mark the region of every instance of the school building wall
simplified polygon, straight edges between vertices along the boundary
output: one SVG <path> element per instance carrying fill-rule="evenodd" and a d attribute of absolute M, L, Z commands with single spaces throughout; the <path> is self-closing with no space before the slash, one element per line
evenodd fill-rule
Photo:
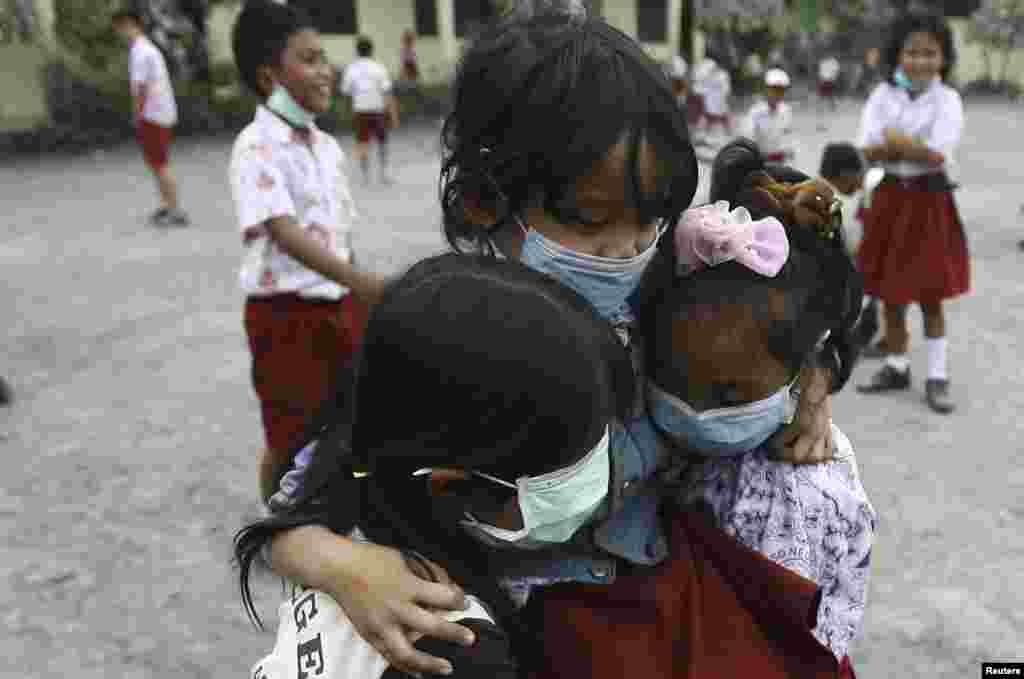
<path fill-rule="evenodd" d="M 987 74 L 984 58 L 984 52 L 980 45 L 967 42 L 966 38 L 969 30 L 969 19 L 959 18 L 949 20 L 953 33 L 958 55 L 958 64 L 954 74 L 958 83 L 963 85 L 972 81 L 985 78 Z M 1009 80 L 1024 88 L 1024 49 L 1016 49 L 1011 52 L 1009 63 L 1006 73 Z M 992 75 L 998 79 L 1002 74 L 1002 53 L 993 53 Z"/>
<path fill-rule="evenodd" d="M 415 28 L 415 0 L 356 0 L 357 33 L 371 37 L 375 44 L 375 58 L 383 63 L 393 74 L 399 72 L 399 51 L 403 31 Z M 454 68 L 463 40 L 455 35 L 455 0 L 436 0 L 438 36 L 417 36 L 416 48 L 423 79 L 428 82 L 446 81 Z M 209 47 L 212 63 L 232 62 L 230 37 L 231 28 L 240 9 L 240 3 L 216 4 L 209 17 Z M 655 58 L 663 60 L 678 52 L 681 39 L 679 29 L 684 0 L 665 0 L 666 40 L 643 44 Z M 602 0 L 602 14 L 610 23 L 631 36 L 638 36 L 637 0 Z M 355 34 L 324 34 L 324 43 L 332 64 L 343 65 L 355 59 Z M 695 40 L 695 53 L 702 54 L 702 42 L 699 38 Z M 337 0 L 320 0 L 328 4 Z"/>
<path fill-rule="evenodd" d="M 8 132 L 33 129 L 45 124 L 48 119 L 44 70 L 50 58 L 47 45 L 52 44 L 53 10 L 53 0 L 36 0 L 37 35 L 24 42 L 19 35 L 5 34 L 0 42 L 0 91 L 3 95 L 0 99 L 0 132 Z"/>

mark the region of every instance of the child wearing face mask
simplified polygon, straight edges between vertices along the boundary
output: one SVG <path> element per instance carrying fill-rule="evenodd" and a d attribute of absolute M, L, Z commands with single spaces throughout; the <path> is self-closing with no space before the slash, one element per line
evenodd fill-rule
<path fill-rule="evenodd" d="M 533 549 L 565 542 L 604 509 L 609 487 L 609 422 L 625 414 L 633 400 L 632 373 L 628 355 L 610 328 L 572 291 L 514 261 L 448 254 L 421 261 L 388 288 L 369 321 L 351 398 L 328 399 L 308 435 L 316 440 L 301 490 L 271 517 L 241 530 L 235 542 L 244 601 L 254 620 L 259 621 L 248 586 L 254 560 L 276 529 L 317 524 L 356 538 L 356 548 L 374 548 L 366 540 L 402 551 L 386 568 L 409 568 L 427 581 L 454 578 L 473 593 L 470 609 L 447 615 L 473 631 L 477 643 L 467 647 L 426 637 L 416 641 L 417 650 L 444 654 L 453 677 L 518 677 L 512 647 L 525 663 L 538 643 L 519 624 L 514 604 L 493 576 L 514 553 L 507 546 Z M 344 612 L 347 601 L 311 587 L 283 603 L 276 650 L 257 665 L 268 679 L 293 676 L 296 652 L 306 672 L 329 679 L 398 677 L 400 673 L 356 631 Z M 467 335 L 487 347 L 500 342 L 506 347 L 502 361 L 494 361 L 488 350 L 466 350 Z M 429 470 L 445 470 L 449 482 L 443 486 L 429 482 Z M 398 374 L 405 386 L 393 389 Z"/>
<path fill-rule="evenodd" d="M 244 84 L 262 100 L 252 123 L 241 132 L 233 146 L 229 174 L 244 253 L 239 282 L 246 296 L 245 325 L 253 360 L 253 385 L 259 399 L 267 447 L 260 462 L 260 490 L 266 499 L 291 461 L 288 453 L 315 408 L 330 392 L 329 376 L 351 361 L 364 321 L 366 304 L 375 297 L 381 284 L 378 277 L 354 267 L 350 234 L 356 215 L 348 185 L 344 156 L 335 138 L 318 130 L 313 120 L 329 107 L 332 72 L 312 20 L 299 9 L 266 0 L 247 2 L 233 30 L 234 53 Z"/>
<path fill-rule="evenodd" d="M 603 589 L 633 598 L 635 611 L 655 603 L 670 619 L 615 615 L 624 625 L 612 631 L 588 628 L 583 648 L 564 647 L 548 641 L 573 635 L 582 618 L 555 614 L 562 606 L 537 597 L 542 606 L 521 610 L 501 582 L 502 575 L 522 569 L 524 557 L 564 564 L 566 555 L 595 553 L 589 531 L 622 500 L 609 444 L 611 427 L 631 409 L 635 388 L 630 357 L 613 331 L 578 294 L 517 262 L 449 253 L 420 262 L 387 290 L 370 316 L 351 398 L 329 399 L 308 434 L 315 442 L 301 491 L 269 518 L 242 529 L 235 541 L 244 603 L 258 622 L 248 582 L 257 556 L 276 531 L 317 524 L 350 536 L 354 551 L 391 549 L 393 556 L 362 576 L 367 587 L 391 570 L 410 570 L 427 585 L 454 579 L 468 588 L 470 608 L 444 617 L 473 631 L 475 643 L 464 646 L 427 637 L 413 639 L 417 653 L 436 653 L 448 659 L 447 675 L 459 677 L 622 677 L 619 665 L 579 672 L 601 648 L 644 645 L 645 654 L 627 653 L 631 667 L 650 679 L 678 676 L 679 668 L 714 668 L 724 676 L 736 676 L 756 666 L 760 677 L 833 677 L 823 654 L 798 643 L 806 609 L 793 623 L 757 609 L 735 594 L 739 582 L 756 588 L 763 603 L 809 609 L 814 589 L 799 584 L 780 567 L 704 527 L 692 513 L 673 520 L 673 553 L 669 567 L 622 573 L 622 582 Z M 332 594 L 304 582 L 281 607 L 276 648 L 254 668 L 269 679 L 295 676 L 297 656 L 299 671 L 329 679 L 398 677 L 394 663 L 368 642 L 346 612 L 359 589 Z M 477 338 L 481 346 L 507 345 L 501 361 L 485 350 L 466 350 L 465 336 Z M 791 639 L 788 645 L 769 642 L 759 633 L 766 626 Z M 446 484 L 428 481 L 430 471 L 445 473 Z M 807 665 L 793 673 L 794 653 Z M 406 386 L 395 392 L 395 374 Z M 732 572 L 720 570 L 722 560 L 729 562 Z"/>
<path fill-rule="evenodd" d="M 458 69 L 453 98 L 454 109 L 444 125 L 441 199 L 445 236 L 455 251 L 514 258 L 580 294 L 629 346 L 639 369 L 641 344 L 633 338 L 635 315 L 631 299 L 666 227 L 676 222 L 695 194 L 697 167 L 683 117 L 662 69 L 632 39 L 574 6 L 531 14 L 522 9 L 488 27 L 470 41 Z M 518 571 L 504 573 L 503 585 L 519 604 L 535 589 L 561 582 L 607 585 L 616 581 L 622 568 L 654 567 L 670 559 L 670 539 L 658 515 L 662 495 L 656 476 L 676 461 L 651 433 L 642 398 L 627 417 L 612 424 L 609 434 L 617 500 L 606 518 L 596 522 L 585 537 L 599 549 L 582 554 L 518 552 Z M 376 567 L 365 551 L 353 556 L 350 540 L 309 526 L 275 535 L 269 550 L 275 571 L 335 592 L 358 629 L 405 671 L 437 672 L 440 660 L 414 652 L 402 631 L 411 630 L 455 641 L 465 632 L 442 625 L 433 609 L 453 609 L 460 600 L 457 590 L 423 590 L 420 584 L 397 578 L 367 589 L 360 578 Z M 830 455 L 826 369 L 802 373 L 803 396 L 795 423 L 773 441 L 784 441 L 789 460 L 818 460 Z M 519 535 L 491 534 L 514 547 L 523 547 Z M 504 342 L 486 348 L 495 361 L 501 361 Z"/>
<path fill-rule="evenodd" d="M 861 282 L 846 247 L 834 195 L 824 183 L 779 166 L 767 166 L 752 142 L 735 142 L 722 150 L 713 168 L 711 204 L 686 212 L 644 282 L 642 319 L 647 348 L 647 403 L 655 428 L 695 458 L 680 492 L 682 504 L 703 507 L 727 534 L 820 586 L 822 594 L 813 634 L 848 667 L 850 644 L 860 635 L 876 515 L 861 484 L 853 451 L 847 438 L 832 425 L 837 457 L 826 464 L 798 467 L 778 461 L 761 445 L 792 416 L 794 380 L 821 349 L 835 360 L 833 392 L 847 382 L 858 348 L 854 333 L 862 296 Z"/>
<path fill-rule="evenodd" d="M 947 366 L 947 336 L 943 302 L 969 290 L 969 258 L 964 230 L 949 177 L 965 123 L 961 96 L 945 83 L 957 58 L 951 31 L 941 16 L 911 13 L 897 21 L 884 56 L 891 77 L 877 86 L 865 105 L 861 124 L 860 145 L 867 161 L 881 163 L 887 175 L 873 195 L 871 210 L 864 217 L 864 237 L 858 255 L 867 293 L 883 301 L 884 338 L 879 344 L 886 361 L 867 383 L 857 386 L 861 393 L 875 394 L 911 388 L 907 311 L 910 304 L 917 303 L 923 311 L 928 370 L 925 385 L 925 401 L 934 412 L 948 414 L 954 409 Z"/>

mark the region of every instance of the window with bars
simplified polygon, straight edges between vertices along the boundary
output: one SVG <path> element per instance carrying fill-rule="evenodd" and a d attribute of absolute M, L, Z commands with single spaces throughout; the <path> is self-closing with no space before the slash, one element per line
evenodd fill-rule
<path fill-rule="evenodd" d="M 496 10 L 491 0 L 454 0 L 454 16 L 456 37 L 464 37 L 472 32 L 475 27 L 496 15 Z"/>
<path fill-rule="evenodd" d="M 636 0 L 637 22 L 637 39 L 642 42 L 665 42 L 668 38 L 667 26 L 668 14 L 668 0 Z"/>
<path fill-rule="evenodd" d="M 437 36 L 439 33 L 438 29 L 437 8 L 437 0 L 415 0 L 415 31 L 418 36 Z"/>
<path fill-rule="evenodd" d="M 358 20 L 355 0 L 290 0 L 289 4 L 301 8 L 308 13 L 319 31 L 325 34 L 337 34 L 354 35 L 358 33 Z"/>

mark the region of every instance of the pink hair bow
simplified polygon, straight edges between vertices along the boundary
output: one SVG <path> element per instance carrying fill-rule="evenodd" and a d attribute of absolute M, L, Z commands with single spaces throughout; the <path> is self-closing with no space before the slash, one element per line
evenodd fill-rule
<path fill-rule="evenodd" d="M 729 203 L 725 201 L 690 209 L 684 212 L 675 230 L 675 244 L 678 261 L 677 275 L 686 276 L 706 267 L 712 267 L 733 260 L 764 276 L 773 277 L 781 270 L 789 255 L 789 243 L 784 226 L 777 219 L 770 217 L 754 221 L 746 208 L 740 207 L 730 211 Z"/>

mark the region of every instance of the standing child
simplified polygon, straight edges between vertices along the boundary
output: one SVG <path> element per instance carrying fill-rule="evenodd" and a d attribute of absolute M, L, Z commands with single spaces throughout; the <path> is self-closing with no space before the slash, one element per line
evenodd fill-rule
<path fill-rule="evenodd" d="M 728 71 L 724 68 L 713 58 L 709 56 L 702 62 L 699 80 L 699 91 L 703 104 L 700 124 L 697 127 L 713 147 L 722 141 L 716 137 L 716 130 L 720 130 L 725 136 L 731 134 L 731 117 L 729 105 L 729 98 L 731 91 L 731 79 Z"/>
<path fill-rule="evenodd" d="M 790 85 L 790 78 L 785 71 L 775 68 L 766 72 L 764 79 L 765 93 L 763 99 L 754 104 L 744 122 L 743 135 L 755 142 L 767 162 L 776 163 L 783 163 L 791 161 L 795 155 L 792 136 L 792 111 L 784 99 Z"/>
<path fill-rule="evenodd" d="M 243 82 L 263 100 L 252 123 L 241 132 L 232 149 L 230 180 L 245 252 L 239 280 L 246 295 L 245 324 L 253 359 L 253 385 L 259 398 L 267 446 L 260 468 L 260 487 L 266 498 L 290 459 L 288 453 L 315 407 L 330 393 L 330 376 L 350 361 L 361 334 L 366 301 L 372 301 L 381 283 L 376 276 L 355 269 L 349 235 L 356 214 L 348 188 L 344 155 L 335 139 L 317 129 L 313 119 L 329 107 L 332 71 L 311 19 L 298 9 L 266 0 L 248 1 L 234 26 L 233 49 Z"/>
<path fill-rule="evenodd" d="M 910 388 L 909 335 L 906 316 L 909 303 L 920 304 L 924 317 L 928 364 L 925 394 L 928 405 L 936 412 L 949 413 L 955 408 L 948 389 L 946 325 L 942 302 L 969 290 L 969 266 L 966 238 L 947 174 L 963 131 L 963 105 L 959 94 L 945 83 L 956 59 L 951 31 L 941 17 L 929 14 L 908 14 L 897 22 L 884 56 L 890 79 L 877 87 L 865 105 L 862 119 L 860 144 L 867 161 L 883 163 L 887 176 L 874 194 L 871 210 L 865 215 L 865 232 L 858 260 L 865 279 L 866 291 L 884 302 L 886 363 L 869 382 L 857 388 L 863 393 L 877 393 Z"/>
<path fill-rule="evenodd" d="M 136 9 L 121 9 L 112 16 L 112 27 L 129 47 L 129 69 L 134 121 L 137 139 L 141 147 L 145 161 L 156 178 L 162 205 L 149 217 L 152 224 L 159 226 L 188 226 L 189 219 L 179 206 L 178 185 L 170 170 L 168 152 L 178 115 L 173 89 L 165 60 L 161 52 L 145 34 L 142 15 Z"/>
<path fill-rule="evenodd" d="M 392 83 L 386 68 L 372 58 L 374 47 L 372 41 L 366 37 L 359 37 L 356 48 L 358 59 L 347 67 L 342 80 L 341 91 L 352 98 L 353 120 L 356 137 L 355 155 L 359 161 L 365 184 L 370 182 L 369 144 L 372 137 L 377 139 L 381 181 L 390 184 L 392 180 L 389 170 L 388 138 L 389 126 L 398 127 L 398 112 L 397 103 L 392 93 Z"/>
<path fill-rule="evenodd" d="M 819 104 L 820 128 L 824 130 L 827 126 L 824 117 L 827 112 L 834 113 L 837 109 L 838 82 L 841 69 L 840 61 L 833 55 L 829 55 L 820 61 L 818 69 L 818 81 L 817 85 Z"/>
<path fill-rule="evenodd" d="M 848 143 L 832 143 L 825 147 L 818 176 L 838 195 L 842 205 L 842 215 L 847 244 L 851 254 L 855 255 L 863 236 L 863 214 L 870 206 L 870 196 L 884 172 L 881 168 L 866 170 L 863 157 L 856 147 Z M 862 348 L 868 347 L 878 330 L 878 304 L 876 298 L 865 296 L 865 303 L 855 332 L 858 344 Z"/>

